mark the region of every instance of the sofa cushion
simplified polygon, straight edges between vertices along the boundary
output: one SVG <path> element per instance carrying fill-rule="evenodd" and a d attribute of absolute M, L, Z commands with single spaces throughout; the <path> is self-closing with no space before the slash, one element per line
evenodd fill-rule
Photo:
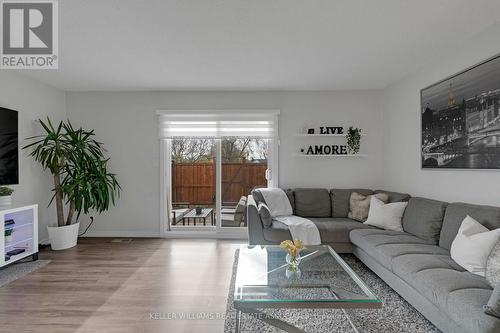
<path fill-rule="evenodd" d="M 450 317 L 468 332 L 495 333 L 500 332 L 500 319 L 498 318 L 484 313 L 482 307 L 488 300 L 493 291 L 481 288 L 468 288 L 466 289 L 458 289 L 450 293 L 447 297 L 447 311 Z"/>
<path fill-rule="evenodd" d="M 331 217 L 331 203 L 329 194 L 328 190 L 319 188 L 299 188 L 294 190 L 295 206 L 295 215 L 303 217 Z"/>
<path fill-rule="evenodd" d="M 459 326 L 463 327 L 465 331 L 472 332 L 493 332 L 500 327 L 500 320 L 491 320 L 483 311 L 482 307 L 488 300 L 492 291 L 485 279 L 466 271 L 463 272 L 451 269 L 437 268 L 429 268 L 417 272 L 412 275 L 412 280 L 407 282 L 431 302 L 448 314 Z"/>
<path fill-rule="evenodd" d="M 466 271 L 458 271 L 453 269 L 443 268 L 429 268 L 415 272 L 407 282 L 422 293 L 427 299 L 436 305 L 446 310 L 448 298 L 452 292 L 462 289 L 476 288 L 477 289 L 485 289 L 488 293 L 489 296 L 493 290 L 491 288 L 484 278 Z M 486 304 L 488 297 L 482 305 Z"/>
<path fill-rule="evenodd" d="M 397 275 L 406 282 L 410 284 L 414 282 L 414 275 L 418 272 L 430 269 L 435 269 L 439 268 L 444 269 L 450 269 L 458 271 L 466 271 L 452 259 L 449 254 L 428 254 L 424 253 L 416 254 L 410 253 L 412 254 L 405 254 L 393 259 L 392 265 L 393 273 Z"/>
<path fill-rule="evenodd" d="M 403 227 L 404 231 L 426 240 L 430 241 L 435 244 L 438 244 L 439 237 L 445 211 L 447 205 L 445 202 L 422 198 L 415 197 L 410 199 L 403 216 Z"/>
<path fill-rule="evenodd" d="M 457 234 L 461 224 L 465 217 L 468 215 L 489 229 L 492 230 L 500 227 L 500 207 L 496 207 L 477 205 L 462 203 L 452 203 L 447 206 L 439 241 L 440 246 L 449 250 L 453 241 Z"/>
<path fill-rule="evenodd" d="M 332 217 L 337 218 L 347 218 L 349 211 L 349 203 L 350 197 L 352 192 L 356 192 L 366 196 L 374 193 L 371 189 L 331 189 L 330 192 L 332 211 Z"/>
<path fill-rule="evenodd" d="M 372 227 L 363 224 L 348 218 L 311 218 L 311 219 L 319 229 L 322 241 L 322 242 L 327 243 L 337 243 L 350 242 L 349 235 L 349 231 L 356 229 L 372 229 Z"/>
<path fill-rule="evenodd" d="M 394 266 L 392 264 L 394 259 L 402 255 L 414 253 L 430 254 L 435 255 L 443 255 L 447 254 L 447 251 L 441 248 L 436 245 L 428 244 L 418 244 L 415 243 L 411 244 L 383 244 L 377 247 L 377 251 L 383 264 L 392 271 Z"/>
<path fill-rule="evenodd" d="M 273 220 L 273 221 L 270 228 L 264 229 L 263 230 L 263 236 L 265 240 L 272 242 L 279 243 L 284 240 L 288 240 L 292 239 L 292 238 L 287 226 L 280 222 Z"/>
<path fill-rule="evenodd" d="M 294 191 L 291 189 L 283 189 L 285 192 L 290 203 L 292 207 L 293 214 L 295 214 L 296 210 L 295 208 L 295 204 Z"/>
<path fill-rule="evenodd" d="M 419 238 L 410 234 L 403 232 L 375 229 L 360 229 L 351 231 L 349 236 L 352 243 L 370 255 L 387 269 L 392 271 L 392 262 L 394 258 L 406 254 L 416 254 L 420 253 L 427 254 L 438 254 L 449 255 L 448 251 L 437 246 L 428 241 Z"/>
<path fill-rule="evenodd" d="M 264 202 L 260 202 L 258 205 L 258 211 L 262 224 L 264 228 L 270 228 L 272 223 L 272 217 L 268 207 Z"/>
<path fill-rule="evenodd" d="M 309 218 L 318 228 L 322 243 L 349 243 L 349 231 L 356 229 L 373 229 L 371 227 L 347 218 Z M 291 236 L 286 225 L 277 221 L 273 221 L 271 228 L 264 230 L 264 238 L 269 241 L 276 242 L 281 242 L 282 240 L 291 239 Z"/>
<path fill-rule="evenodd" d="M 381 190 L 375 190 L 374 193 L 385 193 L 388 195 L 389 199 L 389 203 L 400 202 L 408 202 L 411 197 L 409 194 L 405 193 L 396 192 Z"/>
<path fill-rule="evenodd" d="M 445 254 L 441 255 L 431 254 L 406 254 L 393 259 L 392 264 L 393 272 L 438 307 L 449 314 L 458 324 L 468 330 L 474 327 L 476 328 L 483 327 L 485 332 L 492 332 L 491 329 L 497 325 L 494 321 L 488 320 L 485 316 L 479 309 L 482 309 L 483 299 L 488 299 L 488 295 L 491 294 L 491 289 L 485 279 L 466 271 L 452 260 L 450 256 Z M 475 324 L 469 323 L 467 319 L 459 318 L 461 317 L 468 318 L 466 312 L 462 312 L 464 308 L 470 307 L 471 303 L 475 304 L 478 303 L 472 314 L 472 320 Z M 470 295 L 471 300 L 464 299 L 461 293 Z M 471 332 L 479 331 L 483 332 L 483 330 L 471 330 Z M 480 322 L 484 322 L 485 326 L 481 326 Z M 462 313 L 457 317 L 456 312 Z"/>

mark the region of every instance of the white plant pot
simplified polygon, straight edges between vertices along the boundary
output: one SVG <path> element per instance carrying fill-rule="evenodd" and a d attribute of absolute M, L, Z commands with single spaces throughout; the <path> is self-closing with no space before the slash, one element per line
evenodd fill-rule
<path fill-rule="evenodd" d="M 12 206 L 12 196 L 10 195 L 8 196 L 0 196 L 0 207 Z"/>
<path fill-rule="evenodd" d="M 71 248 L 77 245 L 77 242 L 79 230 L 79 223 L 78 223 L 67 226 L 57 227 L 48 226 L 47 229 L 49 234 L 49 238 L 51 245 L 52 250 L 62 250 Z"/>
<path fill-rule="evenodd" d="M 9 243 L 12 242 L 13 238 L 13 235 L 12 234 L 8 236 L 5 236 L 5 243 Z"/>

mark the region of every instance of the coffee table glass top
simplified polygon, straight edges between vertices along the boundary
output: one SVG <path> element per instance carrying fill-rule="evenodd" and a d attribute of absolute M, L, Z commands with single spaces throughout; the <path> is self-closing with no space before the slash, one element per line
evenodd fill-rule
<path fill-rule="evenodd" d="M 243 305 L 250 306 L 255 305 L 261 307 L 279 307 L 281 303 L 291 307 L 313 306 L 324 307 L 360 307 L 382 307 L 382 302 L 372 292 L 369 288 L 330 246 L 309 246 L 301 254 L 301 260 L 298 272 L 289 271 L 286 261 L 286 252 L 278 246 L 244 246 L 240 248 L 235 287 L 234 302 Z"/>

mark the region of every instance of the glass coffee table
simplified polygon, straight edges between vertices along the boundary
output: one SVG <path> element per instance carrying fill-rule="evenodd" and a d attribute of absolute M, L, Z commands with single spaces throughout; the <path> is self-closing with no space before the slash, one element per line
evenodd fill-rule
<path fill-rule="evenodd" d="M 239 332 L 242 313 L 250 314 L 272 326 L 276 327 L 287 332 L 305 332 L 300 329 L 279 319 L 266 316 L 262 309 L 340 309 L 355 332 L 359 332 L 349 317 L 345 309 L 354 309 L 381 308 L 383 304 L 372 292 L 369 288 L 330 246 L 309 246 L 301 254 L 301 260 L 298 271 L 290 271 L 285 259 L 287 253 L 278 246 L 244 246 L 240 247 L 235 285 L 234 300 L 234 307 L 237 311 L 236 324 L 236 332 Z"/>

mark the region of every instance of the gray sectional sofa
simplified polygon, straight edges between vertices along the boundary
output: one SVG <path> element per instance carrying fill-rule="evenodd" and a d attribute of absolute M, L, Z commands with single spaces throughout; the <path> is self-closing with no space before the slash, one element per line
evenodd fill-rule
<path fill-rule="evenodd" d="M 352 253 L 440 329 L 445 332 L 492 333 L 500 333 L 500 319 L 483 313 L 483 307 L 488 301 L 492 293 L 492 288 L 483 277 L 470 273 L 454 262 L 450 255 L 450 247 L 464 218 L 469 215 L 490 229 L 500 228 L 500 208 L 460 203 L 449 203 L 423 198 L 412 198 L 407 194 L 380 190 L 374 191 L 367 189 L 297 189 L 286 191 L 295 214 L 312 220 L 318 227 L 323 243 L 330 245 L 339 253 Z M 350 194 L 355 191 L 364 195 L 379 192 L 389 193 L 389 202 L 409 201 L 403 217 L 403 232 L 388 231 L 369 226 L 348 218 Z M 258 213 L 257 203 L 264 200 L 259 190 L 254 190 L 248 200 L 247 210 L 249 241 L 250 245 L 276 244 L 291 237 L 287 227 L 274 220 L 269 228 L 265 228 Z"/>

